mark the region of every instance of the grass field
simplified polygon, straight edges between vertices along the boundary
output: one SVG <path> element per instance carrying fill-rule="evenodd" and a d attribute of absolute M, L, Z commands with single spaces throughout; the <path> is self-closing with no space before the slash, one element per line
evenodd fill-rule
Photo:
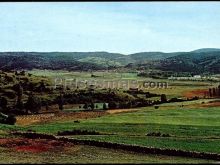
<path fill-rule="evenodd" d="M 81 80 L 104 80 L 108 81 L 116 80 L 114 81 L 127 80 L 134 80 L 139 81 L 139 86 L 142 90 L 147 91 L 158 94 L 166 94 L 168 98 L 177 97 L 187 97 L 186 92 L 199 90 L 204 89 L 202 90 L 207 89 L 206 90 L 210 87 L 216 86 L 219 83 L 216 83 L 208 81 L 193 81 L 175 80 L 161 79 L 157 79 L 141 77 L 137 76 L 137 73 L 130 73 L 124 72 L 120 73 L 109 71 L 98 71 L 91 73 L 93 72 L 75 72 L 63 71 L 41 70 L 33 70 L 28 72 L 30 73 L 37 76 L 43 76 L 49 78 L 52 83 L 53 83 L 55 78 L 69 78 Z M 143 82 L 153 82 L 157 85 L 158 82 L 163 83 L 167 83 L 168 87 L 167 88 L 163 88 L 149 87 L 147 88 L 143 87 Z M 91 77 L 92 73 L 98 77 Z M 200 96 L 202 97 L 204 96 L 203 92 Z M 158 98 L 154 98 L 152 99 L 156 99 Z"/>
<path fill-rule="evenodd" d="M 63 164 L 67 163 L 76 164 L 80 163 L 84 164 L 97 163 L 108 163 L 112 164 L 119 163 L 172 163 L 179 163 L 183 162 L 188 163 L 212 163 L 215 161 L 209 160 L 203 160 L 199 159 L 187 158 L 157 155 L 151 155 L 141 154 L 123 151 L 121 150 L 117 150 L 101 148 L 88 146 L 79 146 L 69 147 L 64 150 L 60 151 L 51 151 L 39 153 L 23 152 L 16 152 L 10 149 L 7 149 L 0 147 L 0 163 L 4 164 L 19 163 L 41 164 L 48 163 L 59 164 L 59 163 Z"/>
<path fill-rule="evenodd" d="M 7 132 L 14 130 L 32 130 L 41 133 L 53 134 L 55 135 L 60 131 L 83 130 L 100 132 L 100 135 L 70 135 L 69 138 L 80 139 L 89 139 L 101 141 L 121 143 L 160 148 L 179 149 L 189 151 L 194 151 L 216 153 L 220 154 L 220 115 L 219 106 L 209 106 L 209 101 L 220 101 L 217 99 L 201 99 L 199 100 L 176 103 L 168 103 L 160 105 L 158 109 L 154 107 L 145 107 L 132 111 L 120 113 L 113 113 L 93 118 L 88 118 L 76 119 L 81 122 L 76 123 L 74 118 L 69 118 L 65 120 L 52 120 L 45 123 L 40 123 L 23 126 L 19 125 L 12 126 L 0 124 L 0 137 L 4 138 L 8 136 Z M 170 163 L 186 162 L 194 163 L 206 161 L 207 160 L 200 160 L 175 157 L 144 155 L 104 149 L 93 147 L 86 147 L 83 149 L 81 148 L 77 155 L 62 155 L 58 156 L 58 153 L 43 153 L 39 155 L 31 155 L 30 161 L 27 158 L 25 162 L 37 161 L 42 162 L 46 161 L 47 154 L 52 154 L 50 162 L 58 162 L 67 163 L 72 162 L 84 163 L 88 162 L 103 163 L 109 162 L 114 163 L 155 163 L 153 162 Z M 98 76 L 97 79 L 133 79 L 160 82 L 161 81 L 169 81 L 169 89 L 143 89 L 158 94 L 166 94 L 168 98 L 175 97 L 180 97 L 195 96 L 198 94 L 201 98 L 203 97 L 202 90 L 207 89 L 215 84 L 208 82 L 182 81 L 178 81 L 151 79 L 146 79 L 142 77 L 137 77 L 136 73 L 121 73 L 123 74 L 104 72 L 95 72 L 94 74 Z M 48 77 L 52 79 L 57 76 L 66 77 L 91 79 L 91 73 L 71 72 L 62 71 L 58 72 L 33 70 L 32 74 Z M 12 161 L 8 156 L 11 154 L 16 158 L 13 161 L 22 162 L 18 157 L 23 155 L 25 158 L 27 153 L 16 153 L 0 148 L 4 153 L 0 154 L 0 161 L 3 156 L 6 163 Z M 79 105 L 74 108 L 65 109 L 66 113 L 76 110 Z M 145 134 L 151 134 L 160 132 L 161 136 L 148 136 Z M 159 99 L 159 97 L 151 98 L 152 99 Z"/>
<path fill-rule="evenodd" d="M 57 134 L 58 131 L 72 130 L 76 129 L 79 130 L 93 130 L 105 134 L 114 134 L 112 135 L 84 135 L 72 136 L 72 138 L 83 139 L 90 139 L 122 143 L 132 144 L 144 146 L 166 148 L 179 149 L 193 151 L 220 153 L 220 112 L 218 107 L 202 108 L 194 108 L 195 102 L 193 102 L 183 107 L 173 104 L 165 104 L 158 109 L 154 109 L 154 107 L 146 107 L 134 112 L 129 112 L 117 114 L 111 114 L 109 115 L 91 119 L 84 119 L 80 120 L 80 123 L 75 123 L 73 120 L 52 122 L 47 124 L 41 125 L 41 124 L 22 127 L 17 126 L 22 130 L 30 129 L 39 132 L 44 133 Z M 147 133 L 151 133 L 154 132 L 159 132 L 162 134 L 169 134 L 170 137 L 158 137 L 146 136 Z M 1 129 L 13 129 L 13 126 L 8 126 Z"/>

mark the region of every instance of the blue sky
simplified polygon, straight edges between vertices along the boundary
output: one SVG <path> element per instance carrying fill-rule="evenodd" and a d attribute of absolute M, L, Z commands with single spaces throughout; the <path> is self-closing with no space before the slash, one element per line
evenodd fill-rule
<path fill-rule="evenodd" d="M 5 2 L 0 4 L 0 51 L 39 51 L 43 52 L 58 51 L 81 51 L 85 52 L 92 51 L 102 51 L 117 52 L 125 54 L 148 51 L 161 51 L 166 52 L 185 51 L 189 51 L 201 48 L 220 48 L 220 2 L 62 2 L 51 2 L 33 3 L 21 2 L 13 3 Z"/>

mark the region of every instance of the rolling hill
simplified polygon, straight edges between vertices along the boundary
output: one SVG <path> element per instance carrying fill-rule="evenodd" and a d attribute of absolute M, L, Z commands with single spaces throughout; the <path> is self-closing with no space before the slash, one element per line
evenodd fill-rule
<path fill-rule="evenodd" d="M 138 69 L 140 66 L 148 68 L 157 69 L 164 71 L 188 72 L 197 73 L 220 73 L 220 49 L 208 48 L 204 48 L 188 52 L 175 52 L 171 53 L 155 52 L 142 52 L 128 55 L 124 55 L 119 53 L 99 52 L 0 52 L 0 69 L 51 69 L 56 70 L 60 69 L 71 70 L 100 70 L 109 68 L 122 67 L 133 68 Z"/>
<path fill-rule="evenodd" d="M 211 50 L 203 49 L 205 50 L 199 49 L 201 50 L 198 50 L 190 52 L 182 53 L 176 56 L 171 57 L 158 61 L 155 65 L 156 68 L 159 69 L 169 71 L 185 72 L 200 73 L 220 73 L 220 50 L 216 50 L 210 49 Z"/>

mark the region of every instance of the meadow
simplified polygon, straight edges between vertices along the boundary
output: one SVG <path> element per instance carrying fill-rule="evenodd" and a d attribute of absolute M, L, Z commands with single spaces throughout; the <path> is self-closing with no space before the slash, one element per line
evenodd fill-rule
<path fill-rule="evenodd" d="M 127 163 L 131 164 L 136 163 L 140 164 L 147 163 L 175 163 L 173 164 L 184 162 L 188 164 L 193 163 L 212 163 L 215 161 L 209 160 L 204 160 L 198 159 L 169 156 L 157 155 L 149 155 L 138 153 L 131 152 L 127 152 L 122 150 L 107 149 L 103 148 L 88 146 L 84 146 L 79 145 L 75 146 L 69 147 L 64 150 L 58 151 L 49 151 L 40 153 L 22 152 L 16 151 L 11 149 L 7 149 L 0 147 L 0 163 L 5 164 L 19 163 L 42 164 L 48 163 L 59 164 L 67 163 L 74 164 L 90 164 L 101 163 L 118 164 L 123 163 L 121 164 Z"/>
<path fill-rule="evenodd" d="M 212 108 L 191 108 L 189 103 L 189 105 L 185 107 L 180 107 L 175 105 L 161 106 L 158 110 L 151 107 L 142 108 L 137 111 L 118 114 L 111 114 L 97 118 L 84 120 L 80 120 L 80 123 L 74 123 L 74 121 L 70 121 L 50 123 L 42 125 L 35 125 L 29 126 L 25 129 L 31 129 L 43 133 L 57 134 L 58 131 L 77 130 L 90 130 L 98 132 L 102 134 L 111 134 L 109 135 L 75 135 L 71 138 L 84 139 L 92 139 L 97 140 L 131 144 L 147 146 L 151 147 L 170 148 L 174 149 L 176 148 L 184 150 L 193 151 L 207 152 L 220 153 L 220 120 L 219 122 L 220 115 L 219 108 L 216 107 Z M 145 135 L 154 132 L 158 132 L 162 135 L 167 133 L 170 137 L 154 136 L 147 136 Z"/>
<path fill-rule="evenodd" d="M 80 130 L 95 131 L 100 133 L 100 135 L 69 135 L 65 137 L 76 139 L 85 139 L 108 142 L 128 144 L 158 148 L 179 149 L 187 151 L 194 151 L 210 153 L 220 153 L 220 124 L 219 120 L 220 116 L 219 108 L 195 108 L 195 103 L 192 103 L 180 108 L 178 105 L 168 105 L 160 106 L 159 110 L 152 107 L 142 108 L 134 112 L 127 112 L 116 114 L 111 114 L 91 119 L 81 119 L 79 123 L 75 123 L 73 120 L 63 121 L 49 122 L 45 124 L 33 124 L 26 126 L 11 126 L 1 125 L 1 130 L 6 130 L 0 133 L 2 138 L 7 136 L 6 131 L 19 130 L 23 131 L 30 130 L 42 133 L 57 135 L 59 131 L 65 131 Z M 179 162 L 190 163 L 215 162 L 210 160 L 195 159 L 180 157 L 175 157 L 155 155 L 147 155 L 135 153 L 129 153 L 125 151 L 116 150 L 85 146 L 76 154 L 70 154 L 71 151 L 67 152 L 63 152 L 63 154 L 58 156 L 58 153 L 52 152 L 51 162 L 81 162 L 89 160 L 95 163 L 102 163 L 103 161 L 113 163 L 133 163 L 131 162 L 146 163 L 158 162 L 161 163 L 181 163 Z M 47 153 L 43 153 L 39 154 L 30 154 L 31 159 L 26 161 L 34 160 L 45 161 Z M 7 162 L 10 160 L 7 155 L 16 155 L 13 151 L 10 150 L 1 155 L 7 157 L 3 159 Z M 162 134 L 161 136 L 145 136 L 148 134 L 153 132 Z M 18 153 L 15 157 L 14 161 L 18 160 L 18 155 L 26 155 L 26 153 Z M 163 134 L 168 134 L 168 137 L 162 137 Z M 91 160 L 91 156 L 96 159 Z"/>
<path fill-rule="evenodd" d="M 37 69 L 27 72 L 37 76 L 41 76 L 49 79 L 52 83 L 53 84 L 55 84 L 55 80 L 56 78 L 67 79 L 69 78 L 83 80 L 102 80 L 111 81 L 116 80 L 114 81 L 132 80 L 130 81 L 135 80 L 139 82 L 139 88 L 143 90 L 144 91 L 146 91 L 158 94 L 166 94 L 168 98 L 177 97 L 187 97 L 187 92 L 199 90 L 204 89 L 208 90 L 209 87 L 212 87 L 217 85 L 219 83 L 208 81 L 195 81 L 175 80 L 161 79 L 157 79 L 146 77 L 141 77 L 135 72 L 124 72 L 110 71 L 82 72 L 59 71 L 47 70 L 38 70 Z M 145 87 L 143 86 L 143 82 L 151 82 L 155 83 L 154 86 L 150 87 Z M 166 87 L 157 87 L 158 83 L 166 83 L 169 85 Z M 95 74 L 95 77 L 90 76 Z M 202 94 L 203 98 L 204 94 Z"/>
<path fill-rule="evenodd" d="M 219 99 L 204 98 L 204 91 L 211 87 L 216 85 L 216 83 L 205 81 L 204 82 L 155 79 L 140 77 L 135 73 L 95 72 L 74 72 L 60 71 L 58 72 L 46 70 L 35 70 L 28 72 L 36 76 L 42 76 L 52 81 L 57 77 L 68 78 L 91 79 L 115 79 L 122 80 L 131 79 L 143 81 L 164 82 L 168 82 L 169 88 L 148 88 L 143 90 L 158 94 L 166 94 L 168 98 L 177 97 L 185 98 L 187 97 L 200 96 L 199 100 L 183 102 L 169 103 L 160 104 L 157 109 L 153 106 L 138 108 L 132 111 L 119 113 L 110 113 L 92 118 L 83 118 L 79 119 L 71 118 L 59 120 L 51 120 L 41 123 L 32 123 L 25 125 L 21 125 L 17 124 L 13 126 L 9 125 L 0 124 L 0 138 L 10 137 L 9 132 L 16 130 L 24 131 L 31 130 L 40 133 L 52 134 L 57 136 L 58 132 L 78 130 L 85 131 L 94 131 L 99 133 L 99 135 L 86 134 L 82 135 L 68 135 L 67 138 L 78 139 L 86 139 L 99 141 L 119 143 L 167 149 L 178 149 L 186 151 L 193 151 L 211 153 L 216 153 L 220 154 L 220 115 L 219 106 L 209 106 L 210 102 L 219 102 Z M 69 155 L 65 151 L 63 157 L 53 152 L 51 153 L 32 154 L 30 160 L 38 160 L 43 163 L 47 154 L 52 154 L 51 162 L 66 162 L 68 163 L 72 161 L 80 163 L 85 163 L 84 159 L 91 163 L 101 163 L 105 162 L 118 163 L 152 163 L 156 162 L 165 163 L 177 163 L 181 162 L 188 163 L 208 162 L 208 160 L 184 158 L 185 157 L 174 157 L 155 155 L 147 155 L 134 153 L 130 153 L 123 151 L 100 148 L 96 147 L 87 146 L 79 150 L 76 155 Z M 17 155 L 11 151 L 5 151 L 1 156 L 6 157 L 4 162 L 10 162 L 9 154 L 15 155 L 14 161 L 18 160 L 18 155 L 25 155 L 25 153 L 19 153 Z M 64 114 L 73 113 L 78 110 L 79 104 L 64 109 Z M 151 100 L 158 100 L 160 97 L 152 97 Z M 91 73 L 97 76 L 98 77 L 91 77 Z M 100 109 L 93 111 L 104 111 Z M 1 151 L 5 149 L 0 147 Z M 104 155 L 110 155 L 106 158 Z M 30 162 L 28 159 L 24 162 Z M 69 158 L 64 161 L 67 156 Z M 97 104 L 101 107 L 100 103 Z"/>

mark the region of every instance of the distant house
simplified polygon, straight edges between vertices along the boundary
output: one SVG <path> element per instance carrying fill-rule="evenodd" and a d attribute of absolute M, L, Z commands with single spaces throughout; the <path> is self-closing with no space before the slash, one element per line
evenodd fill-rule
<path fill-rule="evenodd" d="M 201 79 L 202 78 L 201 75 L 194 75 L 193 78 Z"/>

